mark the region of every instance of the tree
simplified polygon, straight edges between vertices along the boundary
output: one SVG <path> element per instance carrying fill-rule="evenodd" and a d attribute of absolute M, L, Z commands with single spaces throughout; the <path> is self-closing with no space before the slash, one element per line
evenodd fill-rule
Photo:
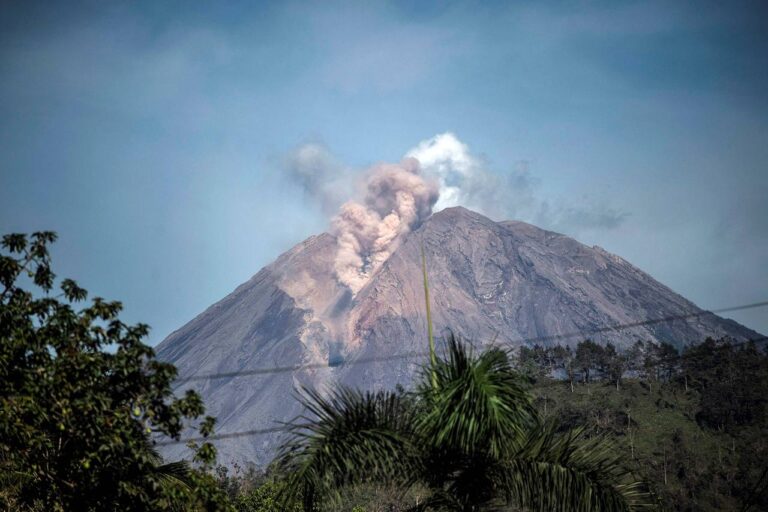
<path fill-rule="evenodd" d="M 554 361 L 552 355 L 552 351 L 550 348 L 544 347 L 536 343 L 533 348 L 533 356 L 534 360 L 539 367 L 543 376 L 549 375 L 554 369 Z"/>
<path fill-rule="evenodd" d="M 520 373 L 529 379 L 531 383 L 535 383 L 541 378 L 546 376 L 548 372 L 546 353 L 545 349 L 538 345 L 531 348 L 522 345 L 519 350 L 519 354 L 517 360 L 517 368 Z"/>
<path fill-rule="evenodd" d="M 627 367 L 627 355 L 618 352 L 613 344 L 609 343 L 603 348 L 602 359 L 602 366 L 606 375 L 608 375 L 612 382 L 615 382 L 617 391 L 619 389 L 621 380 Z"/>
<path fill-rule="evenodd" d="M 597 366 L 600 362 L 602 357 L 603 347 L 588 339 L 578 343 L 576 351 L 576 362 L 578 367 L 582 372 L 582 378 L 585 383 L 589 384 L 591 370 Z"/>
<path fill-rule="evenodd" d="M 201 418 L 205 411 L 200 396 L 192 391 L 180 398 L 174 397 L 171 386 L 177 372 L 172 365 L 155 360 L 153 350 L 142 342 L 149 329 L 143 324 L 128 326 L 118 319 L 121 303 L 95 298 L 89 306 L 77 311 L 74 304 L 86 300 L 87 292 L 70 279 L 60 281 L 60 295 L 51 295 L 56 277 L 51 269 L 48 245 L 57 239 L 53 232 L 38 232 L 29 237 L 18 234 L 3 236 L 0 258 L 0 460 L 2 506 L 22 510 L 165 510 L 173 506 L 190 510 L 198 508 L 226 508 L 212 478 L 182 462 L 164 464 L 153 447 L 153 436 L 164 435 L 178 440 L 185 421 Z M 194 459 L 202 464 L 213 462 L 216 450 L 207 442 L 197 448 Z M 203 437 L 211 433 L 215 420 L 207 416 L 198 425 Z"/>
<path fill-rule="evenodd" d="M 768 398 L 764 392 L 768 387 L 768 358 L 758 350 L 755 343 L 734 346 L 733 340 L 727 338 L 720 340 L 707 339 L 704 343 L 687 348 L 682 358 L 682 371 L 690 380 L 691 386 L 698 390 L 701 396 L 701 406 L 696 419 L 701 423 L 716 428 L 729 429 L 737 425 L 764 424 L 768 415 Z"/>
<path fill-rule="evenodd" d="M 677 349 L 672 344 L 665 342 L 661 342 L 656 349 L 659 368 L 661 375 L 665 382 L 670 382 L 678 371 L 679 367 L 680 357 Z"/>
<path fill-rule="evenodd" d="M 632 376 L 640 376 L 643 372 L 643 362 L 645 346 L 642 340 L 638 340 L 628 349 L 625 355 L 626 370 L 631 373 Z"/>
<path fill-rule="evenodd" d="M 649 391 L 652 391 L 652 383 L 659 380 L 659 353 L 658 346 L 651 342 L 644 343 L 639 341 L 642 357 L 642 364 L 641 373 L 648 383 Z"/>
<path fill-rule="evenodd" d="M 571 392 L 574 392 L 574 385 L 576 370 L 576 363 L 574 354 L 570 347 L 558 345 L 552 349 L 552 356 L 557 365 L 565 372 L 569 383 Z"/>
<path fill-rule="evenodd" d="M 642 506 L 647 497 L 620 463 L 618 452 L 600 438 L 588 438 L 582 430 L 560 432 L 557 425 L 540 421 L 523 381 L 510 364 L 507 353 L 495 348 L 476 355 L 459 341 L 450 338 L 446 355 L 425 371 L 421 382 L 413 394 L 393 392 L 363 393 L 342 387 L 326 397 L 306 388 L 304 400 L 308 415 L 292 425 L 293 436 L 281 449 L 280 463 L 288 477 L 287 489 L 302 496 L 305 511 L 339 498 L 345 487 L 373 481 L 394 484 L 405 490 L 418 483 L 431 490 L 428 497 L 414 510 L 486 511 L 508 503 L 530 510 L 632 510 Z"/>
<path fill-rule="evenodd" d="M 238 496 L 235 501 L 235 506 L 238 512 L 299 512 L 302 510 L 300 500 L 294 500 L 287 504 L 279 502 L 280 492 L 285 492 L 284 483 L 272 481 L 266 481 L 261 485 Z"/>

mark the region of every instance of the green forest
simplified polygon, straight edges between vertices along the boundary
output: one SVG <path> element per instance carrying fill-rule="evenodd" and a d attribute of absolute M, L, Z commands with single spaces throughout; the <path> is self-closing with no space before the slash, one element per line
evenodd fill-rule
<path fill-rule="evenodd" d="M 472 343 L 451 335 L 435 353 L 411 389 L 373 391 L 338 388 L 327 396 L 309 388 L 298 391 L 307 409 L 306 418 L 287 426 L 286 441 L 268 470 L 217 465 L 214 445 L 204 440 L 215 433 L 215 418 L 205 416 L 205 405 L 196 392 L 174 396 L 175 367 L 157 360 L 151 347 L 144 343 L 149 327 L 122 323 L 120 302 L 92 298 L 71 279 L 56 280 L 47 246 L 57 239 L 53 232 L 3 236 L 0 258 L 0 507 L 5 510 L 51 511 L 146 510 L 306 511 L 505 510 L 617 511 L 622 510 L 768 510 L 767 440 L 768 358 L 760 340 L 744 343 L 728 339 L 708 340 L 682 347 L 640 341 L 625 350 L 584 339 L 575 346 L 525 347 L 513 352 L 497 347 L 474 349 Z M 157 439 L 184 440 L 193 429 L 203 442 L 190 442 L 191 461 L 165 461 L 157 451 Z"/>

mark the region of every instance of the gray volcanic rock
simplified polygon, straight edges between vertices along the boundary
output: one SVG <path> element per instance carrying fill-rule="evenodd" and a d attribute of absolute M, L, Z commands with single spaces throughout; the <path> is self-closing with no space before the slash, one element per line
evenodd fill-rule
<path fill-rule="evenodd" d="M 411 383 L 424 361 L 423 355 L 427 344 L 420 253 L 423 244 L 427 258 L 435 329 L 449 329 L 479 345 L 575 344 L 585 338 L 626 346 L 638 339 L 670 342 L 677 346 L 726 335 L 743 341 L 761 335 L 735 322 L 712 315 L 606 330 L 612 326 L 642 322 L 647 320 L 700 313 L 701 309 L 622 259 L 598 247 L 588 247 L 568 237 L 521 222 L 496 222 L 463 208 L 450 208 L 434 214 L 407 237 L 355 296 L 336 280 L 333 269 L 337 246 L 332 234 L 315 235 L 288 251 L 240 287 L 163 341 L 156 349 L 160 358 L 176 364 L 180 377 L 242 372 L 247 375 L 182 381 L 178 391 L 191 387 L 201 392 L 210 413 L 218 417 L 217 434 L 270 429 L 301 414 L 294 389 L 301 384 L 323 388 L 341 383 L 371 389 Z M 251 462 L 265 466 L 273 456 L 282 434 L 276 432 L 217 440 L 220 463 Z M 183 445 L 166 446 L 167 457 L 185 456 Z M 289 367 L 287 371 L 263 372 L 259 369 Z M 310 368 L 289 369 L 300 364 Z M 327 366 L 342 360 L 344 365 Z"/>

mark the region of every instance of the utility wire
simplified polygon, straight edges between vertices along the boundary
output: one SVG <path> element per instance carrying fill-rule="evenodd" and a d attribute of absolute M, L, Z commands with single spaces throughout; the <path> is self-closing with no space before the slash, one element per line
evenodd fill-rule
<path fill-rule="evenodd" d="M 271 428 L 261 429 L 220 434 L 209 435 L 208 437 L 198 437 L 175 440 L 171 440 L 156 442 L 156 446 L 164 446 L 182 443 L 219 440 L 266 434 L 282 432 L 286 432 L 290 429 L 287 427 L 275 427 Z"/>
<path fill-rule="evenodd" d="M 717 309 L 700 311 L 700 312 L 681 315 L 674 315 L 641 321 L 598 328 L 587 331 L 581 331 L 533 338 L 517 341 L 513 341 L 510 343 L 534 343 L 540 341 L 551 341 L 560 339 L 578 337 L 591 334 L 596 334 L 614 331 L 619 331 L 630 328 L 636 327 L 689 319 L 729 312 L 768 306 L 768 301 L 763 301 L 754 303 Z"/>
<path fill-rule="evenodd" d="M 391 356 L 387 356 L 363 358 L 334 365 L 324 364 L 294 365 L 290 366 L 256 369 L 248 371 L 234 372 L 194 376 L 179 380 L 186 382 L 197 380 L 203 380 L 294 371 L 305 369 L 312 369 L 340 367 L 369 363 L 405 359 L 418 356 L 426 357 L 430 352 L 409 352 Z M 560 339 L 604 332 L 617 331 L 628 328 L 687 319 L 720 313 L 750 309 L 768 306 L 768 301 L 754 303 L 711 310 L 685 315 L 678 315 L 619 325 L 585 331 L 513 341 L 506 342 L 507 344 L 518 343 L 527 343 Z M 158 447 L 182 443 L 219 440 L 284 432 L 290 431 L 288 426 L 277 427 L 211 435 L 206 437 L 197 437 L 175 440 L 170 440 L 157 442 Z M 740 342 L 730 343 L 731 347 L 768 341 L 768 335 Z"/>
<path fill-rule="evenodd" d="M 200 381 L 289 372 L 311 369 L 340 368 L 364 364 L 422 357 L 427 357 L 429 352 L 412 351 L 387 356 L 365 357 L 346 361 L 289 365 L 229 372 L 193 375 L 176 379 L 175 384 L 181 384 L 194 381 Z M 566 333 L 504 341 L 503 345 L 519 345 L 581 337 L 609 332 L 616 332 L 631 328 L 691 319 L 718 314 L 768 306 L 768 301 L 753 303 L 697 312 L 688 314 L 674 315 L 641 321 Z M 765 341 L 761 339 L 752 341 Z"/>
<path fill-rule="evenodd" d="M 206 441 L 212 441 L 243 437 L 257 435 L 262 435 L 274 433 L 287 432 L 291 430 L 290 426 L 284 426 L 280 427 L 276 427 L 229 433 L 210 435 L 206 437 L 197 437 L 157 442 L 156 445 L 160 446 L 164 446 L 182 443 Z M 729 346 L 738 346 L 753 343 L 768 341 L 768 336 L 763 336 L 758 338 L 740 342 L 730 343 Z"/>

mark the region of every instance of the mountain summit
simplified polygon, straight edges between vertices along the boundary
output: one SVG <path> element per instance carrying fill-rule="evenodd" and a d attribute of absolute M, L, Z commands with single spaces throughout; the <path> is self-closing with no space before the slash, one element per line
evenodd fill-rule
<path fill-rule="evenodd" d="M 448 329 L 479 345 L 492 342 L 498 345 L 575 344 L 587 337 L 625 347 L 638 339 L 669 342 L 679 347 L 711 337 L 756 338 L 759 334 L 737 323 L 710 314 L 672 321 L 642 324 L 647 320 L 695 315 L 703 310 L 619 257 L 597 247 L 588 247 L 569 237 L 517 221 L 496 222 L 459 206 L 435 213 L 404 238 L 392 252 L 354 292 L 339 280 L 335 268 L 339 245 L 335 236 L 326 233 L 307 239 L 279 257 L 236 290 L 165 339 L 156 349 L 159 357 L 178 366 L 180 378 L 246 372 L 242 375 L 182 381 L 178 391 L 191 387 L 201 392 L 210 413 L 218 417 L 218 434 L 273 428 L 301 413 L 294 391 L 297 385 L 325 386 L 340 383 L 370 389 L 409 384 L 423 363 L 427 345 L 421 265 L 421 246 L 426 253 L 435 330 Z M 263 466 L 271 460 L 280 437 L 280 432 L 228 438 L 217 442 L 222 463 L 251 461 Z M 171 445 L 165 455 L 183 456 L 184 445 Z M 623 324 L 641 324 L 627 329 L 611 329 Z"/>

